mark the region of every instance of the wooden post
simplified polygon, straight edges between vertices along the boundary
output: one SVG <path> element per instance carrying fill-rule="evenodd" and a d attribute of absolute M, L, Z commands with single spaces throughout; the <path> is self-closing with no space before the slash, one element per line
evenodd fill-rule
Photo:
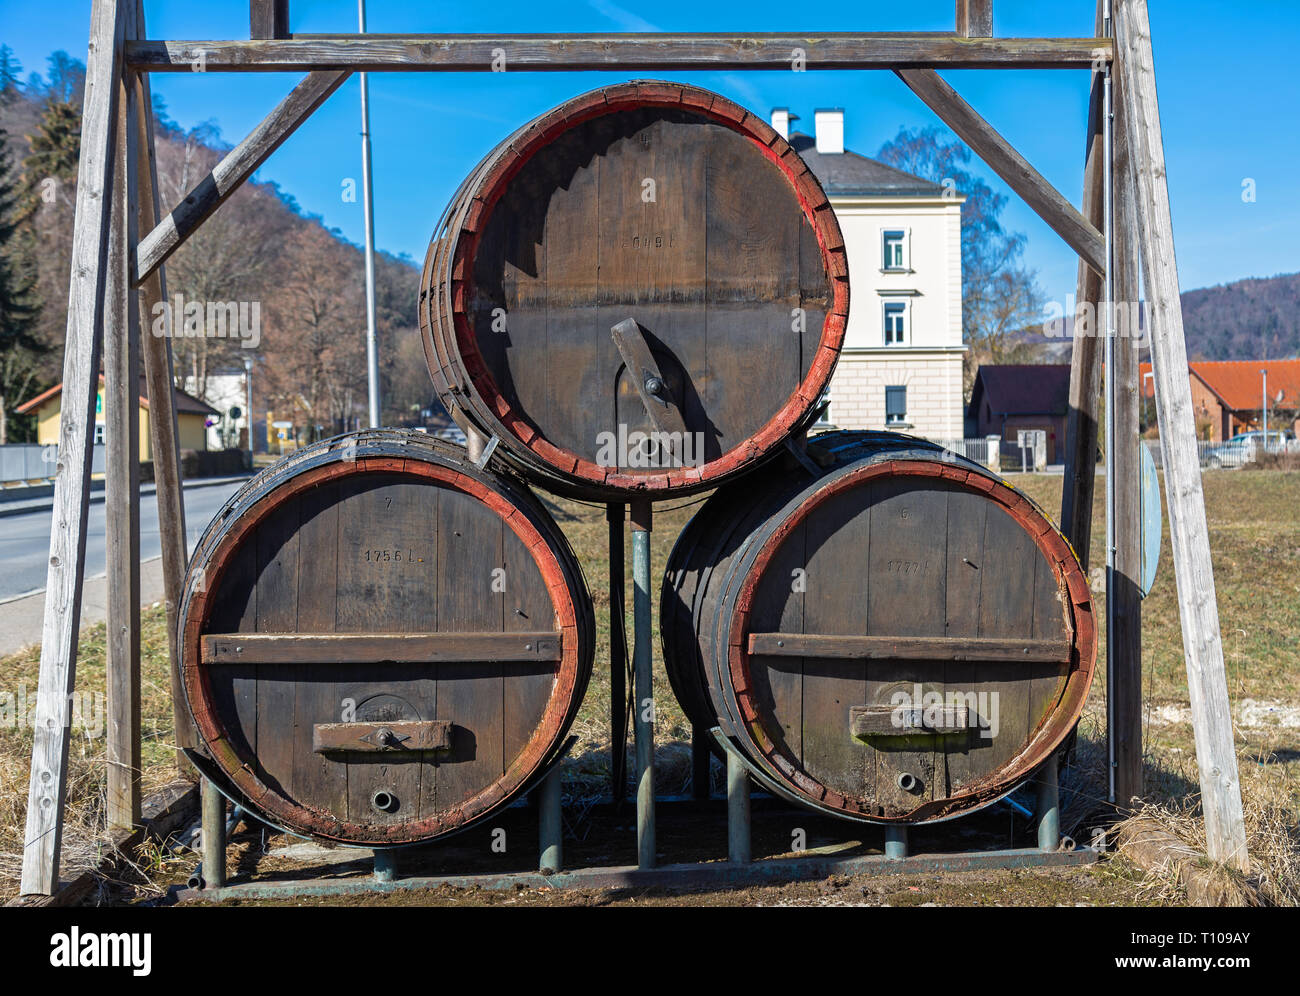
<path fill-rule="evenodd" d="M 132 827 L 140 821 L 140 587 L 139 554 L 139 405 L 138 302 L 128 283 L 128 254 L 136 239 L 136 202 L 135 151 L 137 106 L 134 88 L 120 76 L 106 286 L 104 347 L 106 463 L 105 503 L 107 594 L 106 650 L 107 721 L 106 726 L 106 808 L 109 827 Z M 126 38 L 134 35 L 135 5 L 128 4 L 124 16 Z"/>
<path fill-rule="evenodd" d="M 70 696 L 74 688 L 83 580 L 94 419 L 105 299 L 105 274 L 118 84 L 121 72 L 124 28 L 123 7 L 119 0 L 94 0 L 87 61 L 71 264 L 58 461 L 56 469 L 37 706 L 22 868 L 22 893 L 50 895 L 57 886 L 71 718 Z"/>
<path fill-rule="evenodd" d="M 1116 803 L 1124 808 L 1142 794 L 1142 660 L 1141 615 L 1142 532 L 1140 440 L 1139 435 L 1139 254 L 1132 156 L 1125 128 L 1124 93 L 1118 76 L 1111 81 L 1114 112 L 1112 181 L 1114 188 L 1113 235 L 1113 291 L 1118 334 L 1112 350 L 1114 371 L 1106 371 L 1106 376 L 1114 376 L 1115 398 L 1114 412 L 1115 478 L 1113 483 L 1115 556 L 1114 568 L 1107 582 L 1112 586 L 1110 605 L 1114 616 L 1107 665 L 1112 675 L 1112 728 L 1107 731 L 1114 747 Z"/>
<path fill-rule="evenodd" d="M 993 0 L 956 0 L 956 33 L 962 37 L 993 37 Z"/>
<path fill-rule="evenodd" d="M 250 0 L 250 39 L 283 39 L 291 37 L 288 26 L 289 20 L 289 0 Z"/>
<path fill-rule="evenodd" d="M 1102 277 L 1080 259 L 1078 266 L 1075 318 L 1068 403 L 1061 517 L 1061 527 L 1086 573 L 1089 564 L 1097 453 L 1099 400 L 1101 385 L 1100 351 L 1097 326 L 1102 293 Z M 1103 129 L 1103 67 L 1094 67 L 1089 108 L 1082 213 L 1096 228 L 1103 225 L 1103 186 L 1104 168 Z M 1099 36 L 1104 29 L 1105 0 L 1098 0 L 1096 8 L 1096 31 Z M 1093 321 L 1086 335 L 1080 335 L 1080 318 L 1089 308 Z"/>
<path fill-rule="evenodd" d="M 197 737 L 184 702 L 175 629 L 177 612 L 188 559 L 183 490 L 181 478 L 171 338 L 152 334 L 154 305 L 166 301 L 165 267 L 159 265 L 141 285 L 140 336 L 150 407 L 150 421 L 156 501 L 158 509 L 173 707 L 178 767 L 186 767 L 180 748 L 197 746 Z M 139 216 L 137 234 L 153 230 L 160 211 L 150 85 L 147 74 L 138 73 L 129 78 L 137 94 L 137 196 Z M 144 36 L 145 26 L 141 0 L 136 0 L 137 31 Z"/>
<path fill-rule="evenodd" d="M 1151 351 L 1173 553 L 1209 857 L 1244 871 L 1249 869 L 1240 789 L 1228 696 L 1190 388 L 1148 15 L 1145 0 L 1118 0 L 1114 19 L 1129 141 L 1135 163 L 1137 187 L 1137 215 L 1145 285 L 1151 320 Z"/>

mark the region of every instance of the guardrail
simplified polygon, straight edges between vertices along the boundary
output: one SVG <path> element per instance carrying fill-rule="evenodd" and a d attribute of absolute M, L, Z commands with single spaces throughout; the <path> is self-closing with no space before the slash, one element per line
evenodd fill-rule
<path fill-rule="evenodd" d="M 27 484 L 42 483 L 52 480 L 55 474 L 57 463 L 57 446 L 53 444 L 7 444 L 0 447 L 0 486 L 11 487 Z M 92 462 L 92 474 L 103 474 L 105 467 L 105 444 L 95 444 Z"/>

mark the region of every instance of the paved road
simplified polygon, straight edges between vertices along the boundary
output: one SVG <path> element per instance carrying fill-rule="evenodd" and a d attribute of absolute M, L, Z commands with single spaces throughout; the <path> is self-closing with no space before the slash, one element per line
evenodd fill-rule
<path fill-rule="evenodd" d="M 0 519 L 0 602 L 43 589 L 46 582 L 52 511 L 44 510 Z M 191 550 L 206 527 L 225 501 L 239 489 L 242 481 L 209 486 L 187 486 L 184 493 L 188 539 Z M 89 579 L 105 573 L 105 505 L 100 502 L 90 505 L 87 537 L 86 574 Z M 142 495 L 140 506 L 141 532 L 141 559 L 147 560 L 161 555 L 156 499 L 152 493 Z"/>

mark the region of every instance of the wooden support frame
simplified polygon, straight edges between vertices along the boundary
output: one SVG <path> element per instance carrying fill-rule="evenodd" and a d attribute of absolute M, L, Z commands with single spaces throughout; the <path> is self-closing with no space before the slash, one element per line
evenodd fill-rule
<path fill-rule="evenodd" d="M 1174 562 L 1209 857 L 1245 872 L 1249 870 L 1240 786 L 1227 687 L 1190 388 L 1171 217 L 1148 16 L 1145 0 L 1117 0 L 1114 23 L 1118 47 L 1123 54 L 1119 62 L 1128 140 L 1135 162 L 1137 220 L 1151 328 L 1151 353 Z"/>
<path fill-rule="evenodd" d="M 138 110 L 136 91 L 124 74 L 116 83 L 119 88 L 116 128 L 105 309 L 106 550 L 107 589 L 106 660 L 107 688 L 106 705 L 107 819 L 110 827 L 131 828 L 140 822 L 140 521 L 139 404 L 140 376 L 138 296 L 126 286 L 129 253 L 136 240 L 137 184 L 134 135 Z M 135 32 L 136 14 L 134 0 L 127 0 L 124 31 L 128 38 Z"/>
<path fill-rule="evenodd" d="M 178 427 L 173 390 L 174 378 L 171 338 L 154 335 L 148 325 L 156 305 L 167 300 L 165 270 L 161 265 L 141 284 L 140 335 L 144 368 L 151 409 L 150 430 L 154 460 L 155 494 L 159 522 L 171 681 L 178 764 L 186 766 L 181 748 L 197 744 L 192 724 L 182 704 L 184 699 L 179 677 L 179 650 L 175 630 L 188 554 L 180 464 Z M 132 74 L 128 77 L 137 94 L 136 154 L 138 206 L 137 233 L 152 231 L 160 212 L 160 204 L 153 131 L 151 90 L 147 74 Z M 142 0 L 136 0 L 137 30 L 144 32 Z M 128 255 L 129 273 L 136 269 L 132 258 Z"/>
<path fill-rule="evenodd" d="M 289 0 L 250 0 L 250 39 L 281 39 L 289 37 Z"/>
<path fill-rule="evenodd" d="M 23 893 L 50 895 L 57 884 L 70 716 L 83 578 L 90 453 L 89 439 L 105 313 L 109 314 L 114 417 L 119 420 L 132 373 L 130 343 L 138 326 L 154 414 L 154 446 L 169 618 L 174 621 L 187 554 L 168 340 L 144 333 L 143 321 L 166 293 L 162 263 L 351 72 L 615 71 L 684 70 L 893 69 L 1068 241 L 1081 257 L 1081 288 L 1108 266 L 1097 246 L 1101 198 L 1097 118 L 1092 116 L 1083 212 L 1077 212 L 932 70 L 939 68 L 1093 69 L 1094 84 L 1116 57 L 1116 44 L 1102 33 L 1100 10 L 1095 38 L 993 39 L 990 0 L 958 0 L 955 34 L 874 34 L 364 35 L 288 36 L 286 0 L 251 0 L 250 34 L 275 36 L 244 41 L 146 41 L 140 0 L 94 0 L 70 286 L 59 462 L 23 872 Z M 1120 7 L 1119 47 L 1137 192 L 1135 221 L 1142 244 L 1155 336 L 1153 350 L 1179 592 L 1211 856 L 1244 868 L 1247 862 L 1198 465 L 1195 460 L 1182 331 L 1145 0 L 1114 0 Z M 311 74 L 167 218 L 159 210 L 148 73 L 197 70 L 212 72 L 305 72 Z M 131 640 L 138 641 L 139 607 L 121 597 L 110 622 L 127 627 L 111 657 L 110 682 L 118 685 L 116 717 L 128 729 L 138 687 Z M 1082 419 L 1071 433 L 1074 478 L 1090 477 L 1095 446 L 1096 351 L 1077 342 L 1072 400 L 1092 399 L 1091 449 Z M 1091 513 L 1091 488 L 1081 489 L 1067 468 L 1067 532 L 1086 563 L 1087 547 L 1074 528 Z M 118 497 L 111 502 L 117 568 L 130 586 L 133 526 Z M 116 497 L 132 494 L 130 457 L 122 457 L 108 470 Z M 129 779 L 115 810 L 138 821 Z M 183 727 L 180 689 L 173 680 L 180 743 L 194 743 Z M 122 147 L 113 146 L 120 101 L 126 102 Z M 120 196 L 110 197 L 115 171 L 126 171 Z M 133 310 L 129 286 L 142 288 L 144 305 Z M 179 669 L 174 632 L 170 643 L 174 679 Z M 118 203 L 110 233 L 109 204 Z"/>
<path fill-rule="evenodd" d="M 966 38 L 985 37 L 993 37 L 993 0 L 956 0 L 956 31 L 958 35 Z"/>
<path fill-rule="evenodd" d="M 386 72 L 596 71 L 641 72 L 652 70 L 674 71 L 789 70 L 796 64 L 807 70 L 930 68 L 1082 69 L 1112 59 L 1113 46 L 1107 38 L 965 38 L 942 34 L 813 32 L 806 33 L 564 34 L 394 35 L 372 34 L 296 35 L 286 40 L 214 41 L 136 41 L 127 46 L 127 61 L 132 69 L 149 72 L 190 72 L 201 66 L 203 72 L 308 72 L 317 71 Z"/>
<path fill-rule="evenodd" d="M 1067 416 L 1063 490 L 1060 524 L 1086 572 L 1089 567 L 1098 444 L 1098 425 L 1101 371 L 1097 323 L 1102 297 L 1102 275 L 1081 260 L 1078 267 Z M 1103 225 L 1104 193 L 1103 103 L 1104 67 L 1098 66 L 1092 71 L 1086 140 L 1082 213 L 1095 228 Z M 1108 0 L 1096 0 L 1096 31 L 1102 33 Z M 1084 331 L 1081 319 L 1091 309 L 1092 327 Z"/>

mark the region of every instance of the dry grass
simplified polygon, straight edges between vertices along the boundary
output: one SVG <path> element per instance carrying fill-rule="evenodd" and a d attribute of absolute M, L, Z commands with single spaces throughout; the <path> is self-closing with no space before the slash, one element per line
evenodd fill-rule
<path fill-rule="evenodd" d="M 1223 642 L 1251 864 L 1250 885 L 1262 901 L 1275 905 L 1300 906 L 1300 514 L 1300 472 L 1247 473 L 1207 470 L 1203 479 Z M 1166 527 L 1156 583 L 1143 604 L 1145 801 L 1135 818 L 1151 821 L 1204 854 L 1206 847 L 1174 575 Z M 1080 732 L 1078 775 L 1082 782 L 1074 816 L 1083 821 L 1095 818 L 1101 807 L 1088 811 L 1087 800 L 1105 797 L 1105 647 Z M 1050 511 L 1059 508 L 1060 477 L 1026 476 L 1013 481 Z M 1096 503 L 1090 564 L 1104 563 L 1104 519 L 1100 500 Z M 1150 894 L 1167 900 L 1179 891 L 1171 875 L 1147 875 Z M 1067 798 L 1063 822 L 1070 827 L 1071 809 Z M 1099 619 L 1104 626 L 1104 601 L 1098 598 Z"/>
<path fill-rule="evenodd" d="M 1204 479 L 1230 693 L 1233 702 L 1254 887 L 1265 903 L 1300 906 L 1300 596 L 1300 473 L 1207 472 Z M 1166 536 L 1156 587 L 1144 603 L 1146 717 L 1144 728 L 1147 800 L 1142 813 L 1193 847 L 1205 848 L 1173 575 Z M 547 502 L 578 552 L 598 610 L 597 667 L 573 730 L 578 737 L 566 778 L 577 801 L 600 794 L 607 783 L 610 708 L 607 547 L 603 508 L 549 498 Z M 104 836 L 104 740 L 74 732 L 62 877 L 96 863 Z M 1092 826 L 1105 822 L 1104 655 L 1080 733 L 1075 759 L 1063 801 L 1063 827 L 1080 841 L 1089 841 Z M 143 763 L 146 792 L 174 776 L 164 619 L 160 607 L 146 611 L 143 639 Z M 16 892 L 26 803 L 31 732 L 0 725 L 0 896 Z M 690 780 L 689 727 L 668 686 L 656 637 L 654 641 L 660 791 L 685 791 Z M 651 562 L 660 571 L 676 537 L 693 511 L 694 500 L 657 508 Z M 83 633 L 78 666 L 78 689 L 103 692 L 104 684 L 104 629 L 102 625 Z M 31 650 L 0 660 L 0 692 L 36 691 L 39 653 Z M 1052 512 L 1059 508 L 1060 476 L 1017 476 L 1014 482 Z M 1177 901 L 1177 889 L 1167 875 L 1149 874 L 1142 885 L 1151 902 Z M 1094 528 L 1092 564 L 1101 562 L 1103 531 L 1099 500 Z M 658 579 L 651 590 L 657 620 Z M 586 783 L 588 791 L 573 792 L 573 782 Z M 629 584 L 624 605 L 632 609 Z"/>

